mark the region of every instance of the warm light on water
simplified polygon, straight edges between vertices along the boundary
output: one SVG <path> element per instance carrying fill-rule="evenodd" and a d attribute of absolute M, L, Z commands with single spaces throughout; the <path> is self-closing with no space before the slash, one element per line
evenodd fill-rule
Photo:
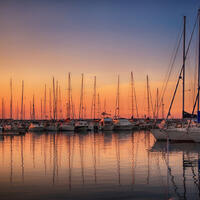
<path fill-rule="evenodd" d="M 169 144 L 169 154 L 166 153 L 167 146 L 165 142 L 155 142 L 154 137 L 148 132 L 138 131 L 136 132 L 86 133 L 73 134 L 65 133 L 53 134 L 55 133 L 28 133 L 24 136 L 4 137 L 0 142 L 0 200 L 9 199 L 80 199 L 168 199 L 172 197 L 179 199 L 199 199 L 198 166 L 198 152 L 200 149 L 200 145 L 196 144 Z"/>

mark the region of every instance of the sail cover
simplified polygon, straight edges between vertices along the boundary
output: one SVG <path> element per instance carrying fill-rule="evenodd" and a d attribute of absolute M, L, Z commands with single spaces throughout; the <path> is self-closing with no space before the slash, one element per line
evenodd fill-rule
<path fill-rule="evenodd" d="M 196 114 L 192 114 L 185 111 L 183 113 L 183 118 L 197 118 L 197 115 Z"/>

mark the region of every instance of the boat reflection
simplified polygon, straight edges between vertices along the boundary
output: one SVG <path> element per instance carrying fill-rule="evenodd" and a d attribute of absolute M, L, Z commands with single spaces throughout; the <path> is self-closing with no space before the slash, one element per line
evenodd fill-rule
<path fill-rule="evenodd" d="M 71 133 L 28 133 L 24 136 L 4 136 L 4 140 L 0 141 L 0 185 L 2 188 L 0 195 L 8 199 L 13 199 L 18 193 L 20 199 L 27 199 L 32 195 L 34 199 L 38 199 L 42 195 L 44 199 L 48 199 L 53 196 L 62 195 L 61 199 L 94 199 L 97 193 L 100 199 L 116 198 L 167 199 L 171 198 L 184 199 L 199 199 L 199 166 L 198 168 L 200 145 L 196 144 L 174 144 L 163 142 L 156 142 L 150 132 L 139 131 L 133 132 L 127 132 Z M 19 194 L 23 192 L 25 188 L 29 188 L 29 192 L 20 196 Z M 11 189 L 15 186 L 16 190 Z"/>
<path fill-rule="evenodd" d="M 195 197 L 191 198 L 190 194 L 192 186 L 195 192 L 196 190 L 196 195 L 195 199 L 199 199 L 200 195 L 200 153 L 199 155 L 200 149 L 200 144 L 194 143 L 170 143 L 169 141 L 165 142 L 158 141 L 157 140 L 150 150 L 151 153 L 157 153 L 161 154 L 163 159 L 165 162 L 167 169 L 167 186 L 169 190 L 170 186 L 169 180 L 170 181 L 175 194 L 178 199 L 192 199 Z M 179 156 L 179 160 L 181 163 L 179 167 L 179 173 L 183 172 L 182 173 L 182 184 L 180 184 L 178 178 L 179 180 L 180 176 L 179 174 L 178 176 L 175 168 L 178 164 L 175 165 L 173 159 L 171 162 L 170 158 L 178 154 Z"/>

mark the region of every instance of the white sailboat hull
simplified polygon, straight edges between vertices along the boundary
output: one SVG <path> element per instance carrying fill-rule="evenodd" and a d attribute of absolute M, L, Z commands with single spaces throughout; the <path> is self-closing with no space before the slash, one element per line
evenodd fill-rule
<path fill-rule="evenodd" d="M 188 133 L 186 128 L 169 128 L 171 129 L 167 129 L 165 130 L 168 135 L 169 139 L 173 141 L 193 141 L 193 140 Z"/>
<path fill-rule="evenodd" d="M 151 129 L 151 133 L 152 133 L 156 140 L 167 140 L 167 133 L 164 131 L 160 129 Z"/>
<path fill-rule="evenodd" d="M 189 128 L 188 133 L 188 134 L 192 139 L 193 141 L 194 139 L 194 142 L 200 143 L 200 128 L 198 127 L 191 127 L 193 128 Z"/>

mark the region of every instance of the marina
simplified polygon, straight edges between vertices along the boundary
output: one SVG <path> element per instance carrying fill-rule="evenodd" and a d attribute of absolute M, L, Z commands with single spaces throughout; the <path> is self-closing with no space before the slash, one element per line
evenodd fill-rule
<path fill-rule="evenodd" d="M 153 200 L 200 200 L 200 4 L 199 0 L 163 1 L 151 0 L 130 1 L 118 0 L 103 1 L 98 0 L 54 1 L 14 0 L 10 1 L 0 0 L 0 141 L 0 200 Z"/>

